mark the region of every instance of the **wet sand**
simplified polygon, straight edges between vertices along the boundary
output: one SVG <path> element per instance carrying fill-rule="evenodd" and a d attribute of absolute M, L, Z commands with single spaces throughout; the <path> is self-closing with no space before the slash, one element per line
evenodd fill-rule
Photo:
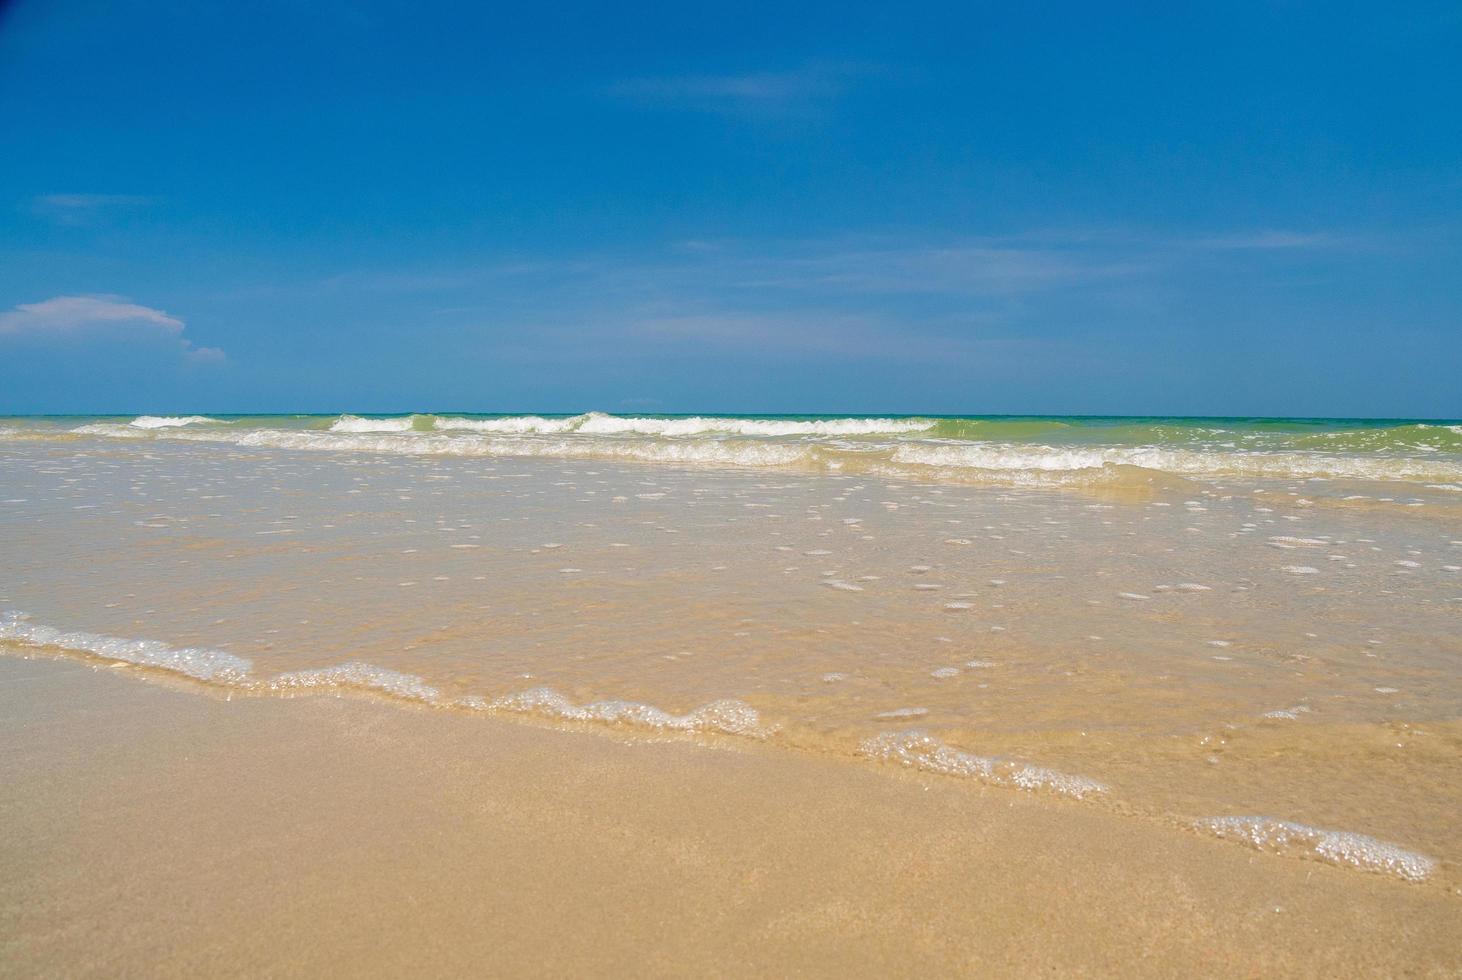
<path fill-rule="evenodd" d="M 403 973 L 553 975 L 916 975 L 1458 975 L 1462 968 L 1462 894 L 1441 879 L 1417 884 L 1306 860 L 1276 858 L 1164 822 L 946 777 L 771 749 L 754 742 L 556 730 L 487 717 L 338 697 L 243 698 L 139 682 L 127 673 L 68 661 L 0 658 L 0 973 L 7 975 L 399 975 Z"/>

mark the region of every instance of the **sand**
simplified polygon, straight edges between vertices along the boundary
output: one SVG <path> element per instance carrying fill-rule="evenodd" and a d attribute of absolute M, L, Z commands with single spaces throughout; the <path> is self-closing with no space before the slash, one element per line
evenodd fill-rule
<path fill-rule="evenodd" d="M 1445 879 L 1421 884 L 1254 851 L 1158 820 L 961 780 L 693 736 L 647 739 L 344 698 L 226 698 L 73 662 L 2 658 L 0 670 L 0 975 L 393 975 L 920 975 L 1456 975 L 1462 971 L 1462 896 Z"/>

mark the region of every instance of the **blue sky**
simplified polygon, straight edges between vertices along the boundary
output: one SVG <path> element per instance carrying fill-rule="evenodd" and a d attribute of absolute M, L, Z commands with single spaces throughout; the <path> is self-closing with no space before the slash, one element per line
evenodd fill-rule
<path fill-rule="evenodd" d="M 13 0 L 0 11 L 0 412 L 541 410 L 1462 416 L 1462 8 L 1455 3 L 1013 4 L 561 4 Z"/>

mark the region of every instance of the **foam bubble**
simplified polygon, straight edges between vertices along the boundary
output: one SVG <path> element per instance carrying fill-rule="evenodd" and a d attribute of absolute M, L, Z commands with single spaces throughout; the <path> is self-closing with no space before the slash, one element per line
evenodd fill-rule
<path fill-rule="evenodd" d="M 268 689 L 282 693 L 304 690 L 351 688 L 377 691 L 391 696 L 437 704 L 441 693 L 418 677 L 355 661 L 332 667 L 294 671 L 280 674 L 267 683 Z"/>
<path fill-rule="evenodd" d="M 607 700 L 578 705 L 549 687 L 540 687 L 498 698 L 487 705 L 494 710 L 545 715 L 567 720 L 601 722 L 664 730 L 705 731 L 758 736 L 763 735 L 758 712 L 742 701 L 734 699 L 716 700 L 684 715 L 677 715 L 651 705 L 622 700 Z"/>
<path fill-rule="evenodd" d="M 951 747 L 929 733 L 918 729 L 899 732 L 886 732 L 865 740 L 861 746 L 862 753 L 872 758 L 940 774 L 976 778 L 992 784 L 1030 790 L 1047 790 L 1080 799 L 1090 794 L 1106 792 L 1107 787 L 1095 780 L 1029 764 L 980 756 Z"/>
<path fill-rule="evenodd" d="M 7 640 L 37 646 L 54 648 L 171 672 L 208 682 L 240 683 L 246 680 L 252 666 L 249 660 L 218 650 L 205 648 L 175 647 L 160 641 L 127 639 L 82 631 L 69 631 L 32 623 L 25 614 L 13 610 L 0 615 L 0 641 Z"/>
<path fill-rule="evenodd" d="M 1435 868 L 1437 861 L 1427 856 L 1362 834 L 1324 829 L 1263 816 L 1209 817 L 1196 823 L 1199 827 L 1222 838 L 1240 841 L 1261 851 L 1317 858 L 1332 864 L 1391 874 L 1413 882 L 1425 880 Z"/>

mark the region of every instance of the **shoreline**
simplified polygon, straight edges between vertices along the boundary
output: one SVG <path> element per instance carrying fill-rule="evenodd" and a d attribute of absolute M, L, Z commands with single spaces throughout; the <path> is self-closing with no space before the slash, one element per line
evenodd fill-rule
<path fill-rule="evenodd" d="M 697 740 L 616 738 L 447 712 L 398 710 L 351 697 L 211 699 L 64 661 L 0 659 L 6 823 L 5 959 L 22 972 L 305 973 L 323 970 L 554 973 L 788 972 L 831 975 L 854 967 L 903 974 L 926 971 L 1198 973 L 1450 973 L 1462 967 L 1453 943 L 1462 922 L 1457 890 L 1267 855 L 1200 834 L 1095 808 L 923 773 L 855 766 L 803 754 L 723 747 Z"/>
<path fill-rule="evenodd" d="M 239 699 L 290 701 L 327 698 L 355 701 L 388 710 L 422 711 L 605 739 L 627 744 L 664 742 L 737 752 L 801 756 L 892 776 L 908 775 L 967 782 L 1048 801 L 1079 802 L 1127 819 L 1207 835 L 1284 860 L 1318 861 L 1354 873 L 1385 875 L 1462 894 L 1450 848 L 1435 856 L 1349 829 L 1313 826 L 1273 814 L 1184 814 L 1117 792 L 1101 781 L 1005 755 L 975 755 L 919 728 L 886 731 L 856 746 L 785 741 L 780 723 L 762 724 L 755 710 L 739 701 L 731 720 L 743 724 L 727 725 L 711 704 L 678 716 L 654 706 L 632 702 L 604 701 L 577 706 L 546 687 L 488 701 L 482 698 L 443 699 L 417 677 L 393 674 L 385 684 L 351 664 L 319 671 L 320 683 L 204 679 L 171 667 L 116 658 L 101 653 L 0 640 L 0 658 L 79 665 L 126 680 L 226 703 Z M 1455 726 L 1443 725 L 1441 730 L 1455 738 Z"/>

